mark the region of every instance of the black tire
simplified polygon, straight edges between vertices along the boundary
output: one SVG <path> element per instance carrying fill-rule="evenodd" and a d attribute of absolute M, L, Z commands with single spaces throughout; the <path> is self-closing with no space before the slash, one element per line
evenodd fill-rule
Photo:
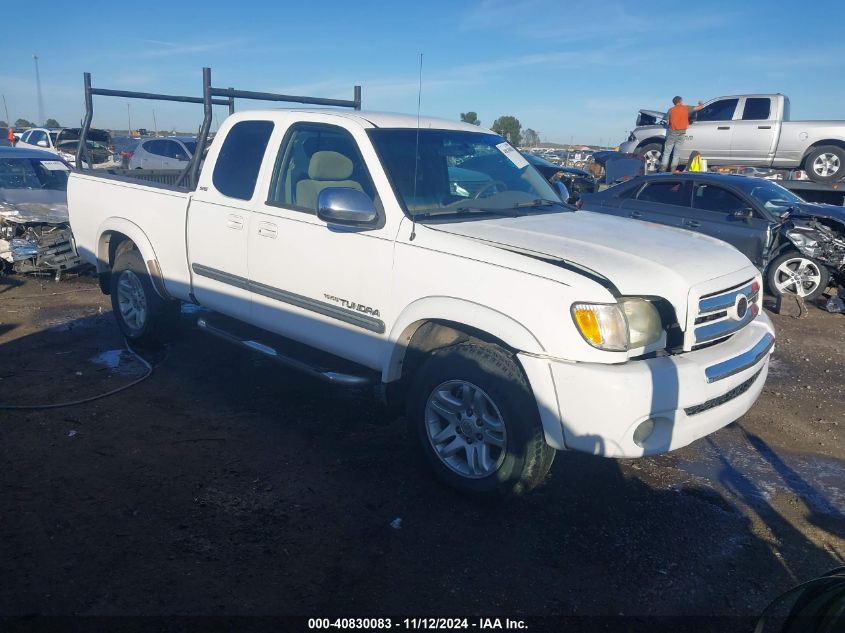
<path fill-rule="evenodd" d="M 660 165 L 660 160 L 662 156 L 664 145 L 659 143 L 649 143 L 638 147 L 635 151 L 636 154 L 642 156 L 646 159 L 645 170 L 646 168 L 646 173 L 659 171 Z M 648 154 L 651 152 L 656 152 L 657 154 L 654 161 L 652 170 L 649 167 L 649 158 Z"/>
<path fill-rule="evenodd" d="M 496 346 L 467 342 L 436 351 L 425 361 L 414 378 L 408 401 L 408 412 L 413 436 L 439 479 L 459 491 L 481 497 L 518 495 L 528 492 L 543 482 L 551 466 L 556 452 L 545 441 L 536 403 L 525 375 L 513 356 Z M 494 469 L 484 476 L 460 474 L 439 455 L 430 436 L 429 400 L 440 387 L 463 381 L 482 391 L 493 405 L 504 428 L 504 446 L 498 450 L 498 457 L 493 453 Z M 464 418 L 464 413 L 474 414 L 471 409 L 454 414 L 472 429 L 472 418 Z M 473 438 L 459 431 L 463 443 L 472 443 Z M 470 460 L 470 449 L 465 445 L 464 460 Z M 482 413 L 474 412 L 478 419 L 483 417 Z"/>
<path fill-rule="evenodd" d="M 804 163 L 804 169 L 810 179 L 815 182 L 824 183 L 830 183 L 838 181 L 845 177 L 845 149 L 838 146 L 829 145 L 815 148 L 806 156 Z"/>
<path fill-rule="evenodd" d="M 118 253 L 111 274 L 110 293 L 113 310 L 120 330 L 127 339 L 140 345 L 156 345 L 167 341 L 176 329 L 180 312 L 180 303 L 175 301 L 166 301 L 156 294 L 141 255 L 135 248 Z M 134 295 L 136 308 L 142 304 L 144 308 L 144 318 L 134 320 L 131 316 L 127 317 L 127 293 L 130 287 L 135 290 Z"/>
<path fill-rule="evenodd" d="M 812 301 L 822 294 L 826 289 L 830 280 L 830 274 L 825 265 L 794 250 L 790 250 L 780 255 L 770 262 L 766 271 L 766 279 L 769 290 L 775 297 L 790 295 L 795 296 L 797 292 L 784 292 L 779 289 L 780 282 L 787 279 L 785 272 L 779 269 L 782 265 L 795 270 L 805 262 L 809 266 L 815 267 L 818 273 L 818 285 L 813 289 L 809 283 L 801 284 L 808 293 L 802 297 L 806 301 Z M 794 265 L 788 262 L 795 261 Z"/>

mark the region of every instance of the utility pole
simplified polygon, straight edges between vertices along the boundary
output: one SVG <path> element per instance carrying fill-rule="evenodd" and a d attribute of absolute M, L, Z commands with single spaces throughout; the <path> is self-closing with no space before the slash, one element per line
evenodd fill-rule
<path fill-rule="evenodd" d="M 5 95 L 2 95 L 3 102 L 5 113 L 7 124 L 11 127 L 13 126 L 13 122 L 10 119 L 6 102 Z"/>
<path fill-rule="evenodd" d="M 132 136 L 131 117 L 130 103 L 128 102 L 125 104 L 127 105 L 128 127 L 128 135 L 131 139 Z"/>
<path fill-rule="evenodd" d="M 38 112 L 39 120 L 38 125 L 43 125 L 45 121 L 44 108 L 38 61 L 38 56 L 34 53 L 33 56 L 35 66 L 36 82 L 37 90 Z"/>
<path fill-rule="evenodd" d="M 153 119 L 154 123 L 155 136 L 158 137 L 158 133 L 156 117 L 154 108 L 152 108 Z"/>

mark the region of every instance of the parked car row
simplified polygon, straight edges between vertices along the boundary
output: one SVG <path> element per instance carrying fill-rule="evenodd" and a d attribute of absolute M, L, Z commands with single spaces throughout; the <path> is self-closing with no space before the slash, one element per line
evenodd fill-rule
<path fill-rule="evenodd" d="M 59 129 L 37 128 L 32 128 L 22 133 L 15 147 L 48 151 L 61 157 L 71 165 L 75 165 L 81 130 L 80 128 L 63 128 Z M 94 167 L 115 166 L 114 153 L 110 133 L 104 130 L 92 129 L 88 131 L 87 148 Z"/>

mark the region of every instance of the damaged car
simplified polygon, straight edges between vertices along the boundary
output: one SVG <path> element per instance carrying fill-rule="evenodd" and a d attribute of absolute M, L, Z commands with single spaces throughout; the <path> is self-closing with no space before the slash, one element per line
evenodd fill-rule
<path fill-rule="evenodd" d="M 796 295 L 810 301 L 821 295 L 831 283 L 842 285 L 845 274 L 845 208 L 824 204 L 807 203 L 790 191 L 770 180 L 743 176 L 696 172 L 642 176 L 599 193 L 583 195 L 577 206 L 586 210 L 648 221 L 706 234 L 731 244 L 744 254 L 764 273 L 770 292 L 774 295 Z"/>
<path fill-rule="evenodd" d="M 68 218 L 66 190 L 71 166 L 55 154 L 38 150 L 0 147 L 0 271 L 9 270 L 19 273 L 38 273 L 59 276 L 64 272 L 79 268 L 82 264 L 76 251 Z"/>
<path fill-rule="evenodd" d="M 24 133 L 17 145 L 18 148 L 23 148 L 47 151 L 58 155 L 71 166 L 75 166 L 77 149 L 82 128 L 64 128 L 57 130 L 51 130 L 44 128 L 34 128 Z M 119 162 L 114 159 L 115 152 L 110 133 L 106 130 L 90 129 L 87 135 L 86 145 L 94 167 L 101 168 L 118 166 Z M 82 166 L 88 168 L 87 164 Z"/>

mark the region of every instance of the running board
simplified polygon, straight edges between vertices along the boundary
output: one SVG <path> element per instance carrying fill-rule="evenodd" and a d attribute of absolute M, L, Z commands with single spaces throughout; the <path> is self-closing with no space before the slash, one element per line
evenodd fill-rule
<path fill-rule="evenodd" d="M 317 379 L 337 385 L 351 387 L 362 387 L 374 384 L 375 380 L 367 375 L 357 375 L 330 370 L 311 364 L 281 353 L 275 348 L 255 340 L 242 338 L 209 322 L 206 318 L 199 318 L 197 322 L 199 329 L 229 342 L 260 353 L 283 365 L 297 370 Z"/>

